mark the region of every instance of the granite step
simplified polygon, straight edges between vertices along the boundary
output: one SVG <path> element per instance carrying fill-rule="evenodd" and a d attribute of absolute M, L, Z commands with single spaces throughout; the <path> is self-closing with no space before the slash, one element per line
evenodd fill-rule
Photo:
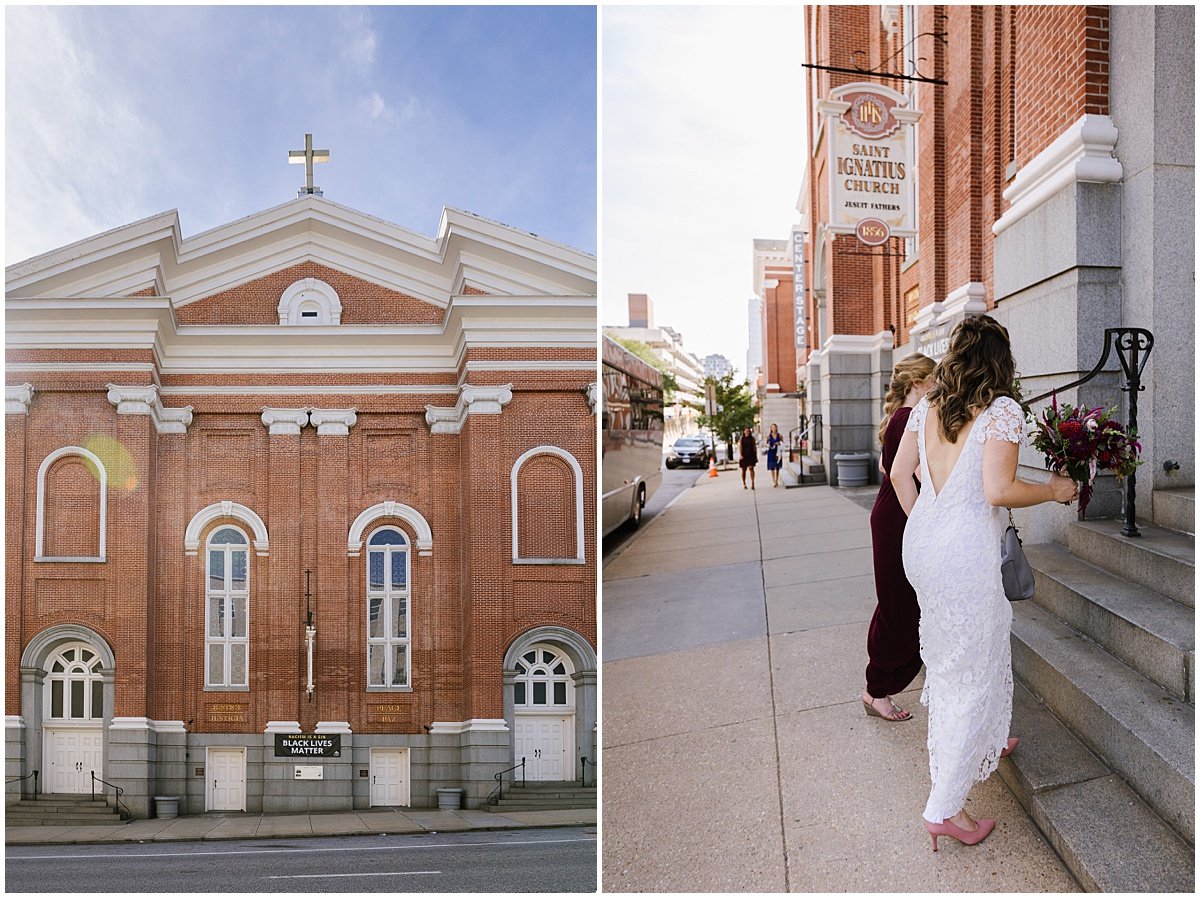
<path fill-rule="evenodd" d="M 1128 538 L 1119 534 L 1124 522 L 1117 520 L 1071 522 L 1068 533 L 1068 547 L 1073 555 L 1127 580 L 1148 588 L 1189 607 L 1194 607 L 1195 576 L 1194 537 L 1139 521 L 1140 538 Z"/>
<path fill-rule="evenodd" d="M 1026 555 L 1034 571 L 1036 587 L 1034 601 L 1073 628 L 1102 646 L 1128 665 L 1178 697 L 1194 703 L 1195 626 L 1194 611 L 1144 587 L 1132 584 L 1073 556 L 1064 548 L 1055 544 L 1025 545 Z"/>
<path fill-rule="evenodd" d="M 1173 489 L 1157 489 L 1152 491 L 1152 515 L 1154 523 L 1163 528 L 1191 535 L 1195 534 L 1195 487 L 1182 487 Z"/>
<path fill-rule="evenodd" d="M 1194 709 L 1074 630 L 1034 602 L 1015 603 L 1012 639 L 1014 673 L 1081 741 L 1130 786 L 1187 841 L 1194 844 L 1195 830 L 1194 807 Z"/>
<path fill-rule="evenodd" d="M 1022 739 L 1016 752 L 1001 760 L 998 775 L 1022 805 L 1080 885 L 1087 891 L 1116 892 L 1194 892 L 1194 848 L 1165 823 L 1131 788 L 1110 770 L 1042 703 L 1018 681 L 1014 689 L 1012 733 Z"/>

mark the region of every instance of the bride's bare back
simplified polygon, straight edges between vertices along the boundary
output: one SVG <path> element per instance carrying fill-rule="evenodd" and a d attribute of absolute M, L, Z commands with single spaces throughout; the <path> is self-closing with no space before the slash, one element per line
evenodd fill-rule
<path fill-rule="evenodd" d="M 978 413 L 960 429 L 955 443 L 949 443 L 945 441 L 941 432 L 939 410 L 931 404 L 925 423 L 925 442 L 926 462 L 935 494 L 940 495 L 955 467 L 978 417 Z"/>

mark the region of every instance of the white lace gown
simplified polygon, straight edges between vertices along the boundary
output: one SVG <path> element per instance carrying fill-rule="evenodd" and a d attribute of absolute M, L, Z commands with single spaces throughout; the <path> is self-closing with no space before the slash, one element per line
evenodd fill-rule
<path fill-rule="evenodd" d="M 920 644 L 927 675 L 920 702 L 928 707 L 928 746 L 932 787 L 923 817 L 937 824 L 959 812 L 973 783 L 986 779 L 996 768 L 1009 733 L 1013 688 L 1010 641 L 1012 610 L 1004 594 L 999 565 L 1003 525 L 1002 510 L 989 504 L 983 491 L 983 449 L 986 439 L 1022 443 L 1025 420 L 1017 401 L 1000 396 L 976 418 L 958 460 L 939 493 L 935 494 L 928 468 L 926 442 L 927 401 L 923 399 L 913 410 L 905 429 L 917 432 L 922 487 L 903 534 L 903 563 L 921 608 Z"/>

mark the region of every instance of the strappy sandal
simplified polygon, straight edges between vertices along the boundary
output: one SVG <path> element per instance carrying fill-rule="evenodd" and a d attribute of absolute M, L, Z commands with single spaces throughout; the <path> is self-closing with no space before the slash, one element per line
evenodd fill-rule
<path fill-rule="evenodd" d="M 913 719 L 911 711 L 899 707 L 890 696 L 886 698 L 892 709 L 891 714 L 883 714 L 870 702 L 863 700 L 863 704 L 867 715 L 893 722 L 907 721 Z"/>

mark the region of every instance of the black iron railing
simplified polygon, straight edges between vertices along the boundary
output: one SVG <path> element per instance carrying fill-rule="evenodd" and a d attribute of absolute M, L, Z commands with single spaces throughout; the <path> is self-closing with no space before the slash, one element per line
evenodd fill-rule
<path fill-rule="evenodd" d="M 34 769 L 31 773 L 23 776 L 11 778 L 6 780 L 6 784 L 20 782 L 32 778 L 33 782 L 33 789 L 32 796 L 36 799 L 39 793 L 38 781 L 39 779 L 39 771 Z"/>
<path fill-rule="evenodd" d="M 115 804 L 119 814 L 123 820 L 132 818 L 132 812 L 121 800 L 124 789 L 106 781 L 96 776 L 93 769 L 91 772 L 92 788 L 92 800 L 96 800 L 96 784 L 99 783 L 105 786 L 109 786 L 114 790 Z M 100 797 L 107 805 L 107 798 L 102 788 Z"/>
<path fill-rule="evenodd" d="M 802 440 L 809 439 L 809 449 L 815 452 L 822 450 L 822 417 L 819 413 L 811 416 L 801 415 L 799 425 L 789 431 L 788 439 L 789 449 L 789 461 L 795 462 L 797 453 L 802 449 Z"/>
<path fill-rule="evenodd" d="M 1026 400 L 1022 403 L 1028 412 L 1028 406 L 1049 398 L 1060 392 L 1077 387 L 1091 380 L 1103 370 L 1114 348 L 1126 383 L 1121 389 L 1129 394 L 1129 414 L 1127 427 L 1132 433 L 1137 427 L 1138 393 L 1144 390 L 1141 376 L 1155 339 L 1150 331 L 1142 328 L 1106 328 L 1102 356 L 1090 372 L 1079 379 Z M 1124 481 L 1125 524 L 1121 532 L 1128 537 L 1141 537 L 1136 522 L 1136 475 L 1132 472 Z"/>
<path fill-rule="evenodd" d="M 523 756 L 521 762 L 494 775 L 497 786 L 489 795 L 487 801 L 489 805 L 497 804 L 503 797 L 503 779 L 504 775 L 520 768 L 521 774 L 521 783 L 524 788 L 525 784 L 525 768 L 526 760 Z M 515 775 L 513 779 L 515 785 Z"/>
<path fill-rule="evenodd" d="M 590 760 L 585 756 L 581 756 L 581 778 L 580 783 L 582 787 L 586 788 L 588 784 L 587 781 L 587 769 L 589 765 L 593 769 L 592 784 L 594 787 L 598 781 L 598 764 Z"/>

